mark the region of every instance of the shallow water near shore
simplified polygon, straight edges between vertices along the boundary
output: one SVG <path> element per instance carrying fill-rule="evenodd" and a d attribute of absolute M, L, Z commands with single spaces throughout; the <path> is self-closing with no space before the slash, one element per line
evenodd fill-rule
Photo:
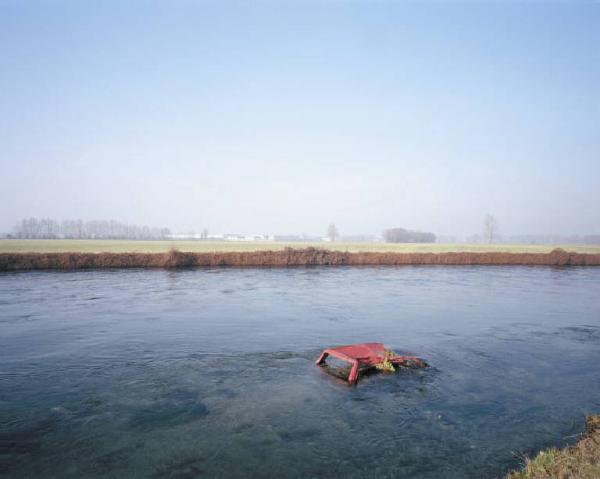
<path fill-rule="evenodd" d="M 600 412 L 600 268 L 408 266 L 400 267 L 327 267 L 276 269 L 115 270 L 101 271 L 0 273 L 0 473 L 3 477 L 228 478 L 334 478 L 468 478 L 499 477 L 520 461 L 514 454 L 573 441 L 583 428 L 585 412 Z M 379 340 L 398 352 L 411 352 L 426 358 L 432 366 L 426 370 L 370 375 L 351 388 L 313 365 L 321 349 L 329 346 Z"/>

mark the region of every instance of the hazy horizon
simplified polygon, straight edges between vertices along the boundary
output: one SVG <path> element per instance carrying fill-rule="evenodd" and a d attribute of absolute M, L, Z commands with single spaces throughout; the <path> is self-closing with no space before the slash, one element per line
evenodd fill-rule
<path fill-rule="evenodd" d="M 324 235 L 328 224 L 334 222 L 342 235 L 379 233 L 396 226 L 462 237 L 481 232 L 484 214 L 496 216 L 500 234 L 600 234 L 600 3 L 425 5 L 395 2 L 308 2 L 300 3 L 180 2 L 172 6 L 144 2 L 88 4 L 62 1 L 25 3 L 0 1 L 0 227 L 0 232 L 10 232 L 23 217 L 102 219 L 170 228 L 175 232 L 259 233 Z"/>

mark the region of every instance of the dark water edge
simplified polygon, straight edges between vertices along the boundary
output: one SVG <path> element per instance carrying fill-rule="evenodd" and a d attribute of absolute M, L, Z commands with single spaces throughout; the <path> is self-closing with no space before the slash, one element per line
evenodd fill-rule
<path fill-rule="evenodd" d="M 4 477 L 219 477 L 496 478 L 520 462 L 514 453 L 528 453 L 549 445 L 564 445 L 583 429 L 584 413 L 600 411 L 600 269 L 572 267 L 460 267 L 410 266 L 357 268 L 138 270 L 0 273 L 0 474 Z M 368 376 L 352 388 L 314 368 L 313 361 L 324 346 L 364 341 L 382 341 L 398 352 L 409 351 L 425 357 L 433 366 L 427 370 Z"/>

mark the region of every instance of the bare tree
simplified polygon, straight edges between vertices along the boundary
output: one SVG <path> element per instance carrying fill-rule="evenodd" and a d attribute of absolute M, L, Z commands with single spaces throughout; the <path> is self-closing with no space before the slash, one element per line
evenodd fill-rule
<path fill-rule="evenodd" d="M 336 240 L 339 235 L 338 229 L 337 228 L 335 224 L 332 223 L 328 226 L 327 231 L 327 237 L 333 242 Z"/>
<path fill-rule="evenodd" d="M 209 238 L 208 237 L 209 232 L 207 228 L 204 228 L 201 233 L 201 239 L 205 240 Z"/>
<path fill-rule="evenodd" d="M 490 214 L 486 214 L 484 220 L 483 231 L 483 235 L 484 241 L 487 241 L 490 245 L 494 240 L 494 238 L 497 233 L 498 229 L 496 218 Z"/>

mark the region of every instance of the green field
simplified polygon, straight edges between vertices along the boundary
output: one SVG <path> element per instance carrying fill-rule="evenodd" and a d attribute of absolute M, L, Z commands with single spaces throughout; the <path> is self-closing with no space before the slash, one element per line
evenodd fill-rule
<path fill-rule="evenodd" d="M 135 252 L 154 253 L 165 252 L 173 248 L 188 252 L 231 252 L 281 250 L 287 247 L 299 248 L 314 247 L 339 251 L 358 252 L 492 252 L 523 252 L 542 253 L 549 252 L 556 247 L 560 247 L 568 251 L 591 253 L 600 253 L 600 245 L 526 245 L 504 244 L 441 244 L 436 243 L 428 244 L 402 243 L 398 244 L 386 243 L 353 243 L 337 242 L 333 243 L 321 242 L 317 243 L 254 242 L 236 242 L 224 241 L 220 242 L 202 241 L 132 241 L 110 240 L 25 240 L 3 239 L 0 243 L 0 253 L 51 252 L 86 252 L 90 253 L 103 252 Z"/>

